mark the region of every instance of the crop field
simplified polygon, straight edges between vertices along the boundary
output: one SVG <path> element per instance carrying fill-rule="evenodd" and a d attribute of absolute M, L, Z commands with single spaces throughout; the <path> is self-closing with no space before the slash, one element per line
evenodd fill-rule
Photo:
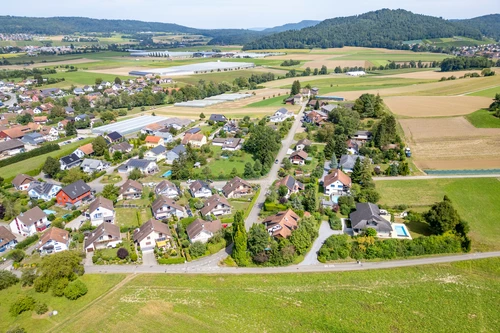
<path fill-rule="evenodd" d="M 479 128 L 500 128 L 500 118 L 494 116 L 494 113 L 489 111 L 486 109 L 482 109 L 477 111 L 466 116 L 466 118 L 474 127 Z"/>
<path fill-rule="evenodd" d="M 169 331 L 227 332 L 234 331 L 257 332 L 445 332 L 484 332 L 495 331 L 500 323 L 496 309 L 498 302 L 496 291 L 500 288 L 500 259 L 487 259 L 483 260 L 386 270 L 335 273 L 264 275 L 171 275 L 149 274 L 129 276 L 110 292 L 92 285 L 102 297 L 97 300 L 86 296 L 76 302 L 85 302 L 87 306 L 70 306 L 53 319 L 36 320 L 25 313 L 16 321 L 32 332 L 55 330 L 63 332 L 113 332 L 129 330 L 144 331 L 160 331 L 168 327 Z M 112 275 L 100 275 L 102 279 L 116 283 L 124 277 Z M 357 281 L 377 281 L 362 286 Z M 5 294 L 15 287 L 0 292 Z M 9 324 L 14 321 L 9 317 Z"/>
<path fill-rule="evenodd" d="M 45 75 L 45 77 L 50 78 L 64 78 L 65 80 L 61 82 L 50 85 L 43 86 L 46 88 L 54 87 L 63 88 L 68 88 L 72 85 L 79 87 L 83 87 L 85 85 L 94 85 L 97 78 L 99 78 L 105 81 L 114 82 L 116 75 L 104 74 L 100 74 L 88 72 L 80 71 L 81 70 L 74 72 L 60 72 L 53 74 Z M 123 80 L 130 78 L 130 76 L 119 76 Z"/>
<path fill-rule="evenodd" d="M 279 107 L 285 107 L 285 105 L 283 102 L 284 98 L 286 98 L 286 96 L 279 96 L 277 97 L 269 98 L 265 100 L 263 100 L 249 104 L 247 107 Z"/>
<path fill-rule="evenodd" d="M 492 88 L 491 88 L 474 92 L 467 95 L 475 96 L 479 96 L 492 98 L 492 99 L 497 95 L 495 94 L 500 94 L 500 86 Z"/>
<path fill-rule="evenodd" d="M 492 128 L 476 128 L 463 117 L 454 117 L 450 118 L 437 118 L 403 119 L 399 120 L 413 153 L 413 158 L 416 165 L 423 169 L 491 169 L 500 168 L 500 129 Z"/>
<path fill-rule="evenodd" d="M 413 207 L 428 207 L 437 202 L 442 200 L 445 194 L 450 198 L 461 217 L 468 222 L 471 228 L 470 235 L 473 241 L 473 249 L 479 251 L 487 251 L 500 250 L 500 224 L 496 222 L 500 219 L 500 210 L 496 209 L 500 198 L 500 180 L 493 178 L 465 179 L 441 179 L 417 180 L 377 181 L 376 187 L 381 196 L 380 203 L 392 206 L 403 204 Z"/>
<path fill-rule="evenodd" d="M 392 112 L 398 115 L 410 117 L 436 117 L 447 116 L 466 115 L 472 113 L 479 108 L 486 107 L 490 101 L 484 97 L 464 96 L 398 96 L 396 97 L 388 97 L 384 99 L 385 104 L 389 107 Z"/>
<path fill-rule="evenodd" d="M 428 69 L 423 71 L 416 71 L 404 73 L 400 72 L 391 76 L 395 77 L 406 78 L 417 79 L 421 79 L 438 80 L 444 77 L 454 76 L 458 78 L 468 73 L 476 73 L 480 75 L 481 71 L 475 70 L 462 71 L 446 72 L 442 72 L 439 70 L 430 70 Z M 380 71 L 380 75 L 384 73 L 384 71 Z"/>

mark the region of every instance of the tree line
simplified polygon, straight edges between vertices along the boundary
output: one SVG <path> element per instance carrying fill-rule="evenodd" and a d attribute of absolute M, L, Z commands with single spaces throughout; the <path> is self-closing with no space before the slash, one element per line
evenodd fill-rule
<path fill-rule="evenodd" d="M 495 62 L 485 57 L 471 57 L 459 56 L 457 57 L 444 59 L 441 63 L 441 71 L 443 72 L 463 70 L 474 69 L 479 69 L 488 68 L 500 65 L 500 60 Z"/>

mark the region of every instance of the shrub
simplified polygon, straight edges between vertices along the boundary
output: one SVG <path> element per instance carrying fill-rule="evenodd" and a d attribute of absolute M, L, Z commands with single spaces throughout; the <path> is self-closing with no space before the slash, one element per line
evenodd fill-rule
<path fill-rule="evenodd" d="M 35 234 L 35 235 L 27 237 L 22 241 L 16 244 L 15 249 L 19 249 L 21 250 L 26 248 L 38 240 L 39 238 L 38 234 Z"/>
<path fill-rule="evenodd" d="M 19 280 L 16 275 L 9 271 L 1 270 L 0 271 L 0 290 L 6 289 L 7 288 L 19 282 Z"/>
<path fill-rule="evenodd" d="M 14 327 L 6 331 L 6 333 L 26 333 L 26 330 L 24 328 L 17 326 Z"/>
<path fill-rule="evenodd" d="M 60 150 L 60 146 L 57 144 L 47 144 L 24 153 L 20 154 L 14 156 L 0 161 L 0 167 L 2 167 L 15 163 L 38 156 L 57 150 Z"/>
<path fill-rule="evenodd" d="M 182 264 L 185 262 L 185 258 L 181 257 L 177 258 L 171 258 L 165 259 L 167 258 L 161 258 L 157 260 L 158 264 L 166 265 L 171 264 Z"/>
<path fill-rule="evenodd" d="M 19 249 L 15 249 L 10 252 L 9 253 L 7 256 L 8 259 L 12 259 L 13 261 L 17 263 L 21 262 L 24 258 L 25 256 L 25 252 Z"/>
<path fill-rule="evenodd" d="M 64 296 L 65 290 L 69 283 L 69 280 L 66 278 L 61 278 L 63 279 L 59 279 L 57 282 L 53 283 L 52 289 L 53 295 L 57 297 L 60 297 Z"/>
<path fill-rule="evenodd" d="M 117 257 L 121 259 L 125 259 L 129 254 L 129 253 L 125 248 L 121 248 L 119 249 L 118 249 L 117 253 Z"/>
<path fill-rule="evenodd" d="M 64 296 L 69 299 L 71 300 L 75 300 L 82 296 L 86 294 L 88 290 L 85 284 L 79 280 L 76 280 L 68 284 L 64 291 Z"/>
<path fill-rule="evenodd" d="M 192 257 L 198 257 L 203 256 L 206 250 L 206 245 L 203 243 L 198 241 L 196 242 L 195 242 L 190 246 L 189 251 Z"/>
<path fill-rule="evenodd" d="M 51 283 L 50 279 L 45 277 L 37 277 L 34 281 L 34 288 L 36 292 L 38 292 L 43 293 L 48 291 L 50 287 Z"/>
<path fill-rule="evenodd" d="M 11 315 L 16 316 L 26 311 L 34 310 L 33 309 L 36 303 L 34 298 L 29 296 L 21 296 L 11 305 L 9 311 Z"/>
<path fill-rule="evenodd" d="M 28 269 L 23 271 L 21 277 L 20 282 L 21 280 L 21 285 L 24 287 L 33 285 L 35 280 L 38 277 L 33 269 Z"/>
<path fill-rule="evenodd" d="M 40 303 L 36 303 L 35 307 L 34 308 L 35 312 L 39 315 L 41 315 L 47 312 L 48 311 L 48 307 L 47 304 L 38 302 Z"/>
<path fill-rule="evenodd" d="M 138 258 L 138 257 L 136 252 L 132 252 L 131 254 L 130 252 L 130 258 L 132 262 L 136 262 Z"/>
<path fill-rule="evenodd" d="M 335 215 L 332 215 L 329 219 L 329 224 L 331 229 L 334 230 L 342 230 L 342 226 L 341 219 Z"/>

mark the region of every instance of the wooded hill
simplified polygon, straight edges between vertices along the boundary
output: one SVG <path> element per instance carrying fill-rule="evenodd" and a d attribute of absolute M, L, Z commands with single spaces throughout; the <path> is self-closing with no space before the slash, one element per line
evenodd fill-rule
<path fill-rule="evenodd" d="M 304 48 L 324 48 L 349 46 L 378 47 L 394 49 L 404 48 L 402 41 L 452 37 L 457 36 L 467 37 L 482 40 L 482 33 L 478 27 L 461 21 L 450 21 L 435 17 L 417 14 L 401 9 L 395 10 L 384 9 L 356 16 L 343 17 L 326 20 L 315 26 L 302 29 L 298 31 L 287 31 L 263 37 L 245 45 L 243 49 L 276 49 L 287 48 L 291 49 Z M 483 21 L 478 18 L 478 23 Z"/>
<path fill-rule="evenodd" d="M 473 27 L 479 29 L 483 35 L 500 41 L 500 14 L 491 14 L 493 15 L 488 15 L 466 20 L 458 21 Z"/>
<path fill-rule="evenodd" d="M 314 26 L 320 23 L 322 21 L 308 20 L 303 20 L 303 21 L 296 23 L 290 23 L 262 30 L 262 32 L 267 33 L 277 33 L 290 30 L 299 30 L 305 28 Z"/>

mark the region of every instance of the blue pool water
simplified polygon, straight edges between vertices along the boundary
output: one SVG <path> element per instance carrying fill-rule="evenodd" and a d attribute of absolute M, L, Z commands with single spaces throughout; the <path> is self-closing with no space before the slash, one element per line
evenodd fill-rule
<path fill-rule="evenodd" d="M 43 210 L 43 212 L 47 215 L 53 214 L 56 215 L 56 211 L 45 209 L 47 210 Z"/>
<path fill-rule="evenodd" d="M 332 196 L 332 201 L 337 204 L 338 202 L 338 200 L 340 196 L 336 195 L 337 196 Z"/>
<path fill-rule="evenodd" d="M 408 233 L 407 235 L 406 230 L 403 226 L 397 226 L 396 225 L 395 230 L 398 236 L 407 237 L 408 237 Z"/>

